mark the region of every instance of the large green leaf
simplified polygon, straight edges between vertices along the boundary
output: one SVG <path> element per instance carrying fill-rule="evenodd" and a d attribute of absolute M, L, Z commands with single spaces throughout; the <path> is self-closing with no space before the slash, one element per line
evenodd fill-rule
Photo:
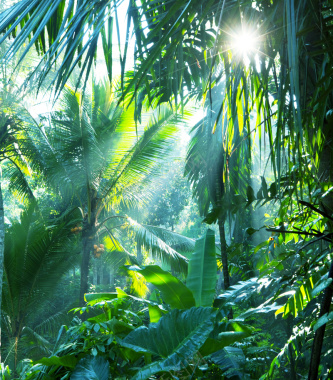
<path fill-rule="evenodd" d="M 109 365 L 108 361 L 104 358 L 99 356 L 94 357 L 92 356 L 87 356 L 79 361 L 71 376 L 71 380 L 109 380 Z"/>
<path fill-rule="evenodd" d="M 163 300 L 172 308 L 183 309 L 188 309 L 195 306 L 195 301 L 192 292 L 180 281 L 169 273 L 163 270 L 157 265 L 149 265 L 141 268 L 136 266 L 131 266 L 127 267 L 127 270 L 137 271 L 143 276 L 144 276 L 147 281 L 151 283 L 161 292 Z"/>
<path fill-rule="evenodd" d="M 84 297 L 85 297 L 85 301 L 90 303 L 92 304 L 103 301 L 107 301 L 115 299 L 118 297 L 118 293 L 114 292 L 109 292 L 111 293 L 86 293 Z"/>
<path fill-rule="evenodd" d="M 142 379 L 146 379 L 158 372 L 174 370 L 180 370 L 181 366 L 187 366 L 188 362 L 198 350 L 206 340 L 208 336 L 213 329 L 217 311 L 212 308 L 196 308 L 194 307 L 189 310 L 174 310 L 161 318 L 157 324 L 153 323 L 146 327 L 140 327 L 132 332 L 122 341 L 122 345 L 132 349 L 137 352 L 148 353 L 158 355 L 161 359 L 154 362 L 140 369 L 132 379 L 135 380 Z"/>
<path fill-rule="evenodd" d="M 85 293 L 85 299 L 89 305 L 95 305 L 96 303 L 105 302 L 107 303 L 116 299 L 116 298 L 120 299 L 129 298 L 136 301 L 144 303 L 148 305 L 150 314 L 154 314 L 152 322 L 157 322 L 159 318 L 157 317 L 158 313 L 160 316 L 168 312 L 164 309 L 162 305 L 158 304 L 158 303 L 147 299 L 136 297 L 123 291 L 121 288 L 116 288 L 117 292 L 103 293 Z"/>
<path fill-rule="evenodd" d="M 36 363 L 40 363 L 47 366 L 54 366 L 52 365 L 58 366 L 62 366 L 66 367 L 73 368 L 75 367 L 78 361 L 78 359 L 73 355 L 67 355 L 60 357 L 56 356 L 52 356 L 48 358 L 44 357 L 36 362 Z"/>
<path fill-rule="evenodd" d="M 200 354 L 203 356 L 207 356 L 223 348 L 241 340 L 251 335 L 253 331 L 250 327 L 244 324 L 240 323 L 236 321 L 230 321 L 232 322 L 222 323 L 219 326 L 219 331 L 224 330 L 218 334 L 215 339 L 211 337 L 207 339 L 204 345 L 200 349 Z"/>
<path fill-rule="evenodd" d="M 206 236 L 196 241 L 195 250 L 189 262 L 189 266 L 187 280 L 186 282 L 188 287 L 192 292 L 195 298 L 196 306 L 212 306 L 215 293 L 217 271 L 217 267 L 215 247 L 215 235 L 212 230 L 208 229 L 206 233 Z"/>
<path fill-rule="evenodd" d="M 314 326 L 314 331 L 315 331 L 322 326 L 333 320 L 333 312 L 332 312 L 325 314 L 319 318 L 315 325 Z"/>

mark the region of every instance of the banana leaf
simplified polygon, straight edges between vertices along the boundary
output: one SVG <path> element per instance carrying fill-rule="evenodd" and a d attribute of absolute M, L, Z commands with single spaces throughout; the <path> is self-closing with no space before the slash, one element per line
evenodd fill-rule
<path fill-rule="evenodd" d="M 152 363 L 147 365 L 138 371 L 132 378 L 132 380 L 141 380 L 146 379 L 159 372 L 163 372 L 173 370 L 178 371 L 182 367 L 187 365 L 206 340 L 208 336 L 213 329 L 217 311 L 212 308 L 196 308 L 194 307 L 188 310 L 173 310 L 161 318 L 158 323 L 152 323 L 147 327 L 143 326 L 129 333 L 125 339 L 121 342 L 122 346 L 130 348 L 136 352 L 140 352 L 159 356 L 161 360 L 156 360 Z"/>
<path fill-rule="evenodd" d="M 188 309 L 195 306 L 195 301 L 191 290 L 186 287 L 183 283 L 169 273 L 163 270 L 157 265 L 149 265 L 141 268 L 136 266 L 127 266 L 126 270 L 136 271 L 140 273 L 146 280 L 154 285 L 161 293 L 163 300 L 173 309 Z"/>
<path fill-rule="evenodd" d="M 205 237 L 197 240 L 195 246 L 195 250 L 189 262 L 189 266 L 187 280 L 186 282 L 188 287 L 192 292 L 195 298 L 196 306 L 208 307 L 212 305 L 214 299 L 217 276 L 217 267 L 215 247 L 215 235 L 212 230 L 208 229 L 206 233 Z"/>

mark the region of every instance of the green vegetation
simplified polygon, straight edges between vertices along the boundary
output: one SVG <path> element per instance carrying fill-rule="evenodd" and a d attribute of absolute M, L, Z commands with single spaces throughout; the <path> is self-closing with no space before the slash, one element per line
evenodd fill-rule
<path fill-rule="evenodd" d="M 0 322 L 0 379 L 137 379 L 333 379 L 333 195 L 333 84 L 332 80 L 333 34 L 333 1 L 301 0 L 228 1 L 222 0 L 119 1 L 65 0 L 14 0 L 0 3 Z"/>

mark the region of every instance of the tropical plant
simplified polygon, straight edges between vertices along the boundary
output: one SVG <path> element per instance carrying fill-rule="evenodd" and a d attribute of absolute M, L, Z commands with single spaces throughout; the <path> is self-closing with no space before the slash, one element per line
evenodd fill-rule
<path fill-rule="evenodd" d="M 193 194 L 199 205 L 200 213 L 204 218 L 204 222 L 211 224 L 218 222 L 221 250 L 221 258 L 224 281 L 224 288 L 228 289 L 230 285 L 230 278 L 228 264 L 228 249 L 226 238 L 225 226 L 227 218 L 231 219 L 241 207 L 246 205 L 246 193 L 248 176 L 247 165 L 250 154 L 247 142 L 240 140 L 240 133 L 235 131 L 234 136 L 225 140 L 225 136 L 229 136 L 228 124 L 219 122 L 211 115 L 219 113 L 215 104 L 219 102 L 214 102 L 213 109 L 209 106 L 205 117 L 194 126 L 186 158 L 185 173 L 192 185 Z M 231 146 L 238 146 L 233 152 Z M 240 223 L 237 228 L 242 228 Z"/>
<path fill-rule="evenodd" d="M 216 260 L 214 235 L 212 231 L 208 231 L 206 237 L 199 239 L 193 263 L 189 268 L 190 283 L 194 291 L 195 299 L 190 289 L 170 274 L 157 266 L 152 265 L 141 268 L 132 266 L 127 269 L 137 271 L 160 290 L 162 297 L 168 304 L 161 305 L 155 301 L 142 299 L 126 293 L 120 289 L 113 293 L 86 294 L 87 306 L 75 311 L 95 311 L 96 315 L 82 323 L 74 322 L 74 326 L 69 328 L 66 342 L 57 349 L 50 358 L 42 358 L 38 364 L 30 369 L 31 375 L 27 379 L 37 379 L 46 374 L 50 376 L 65 376 L 88 378 L 94 370 L 99 377 L 107 379 L 110 372 L 114 375 L 132 376 L 133 379 L 146 379 L 158 373 L 179 373 L 185 371 L 196 376 L 202 376 L 205 371 L 199 368 L 195 361 L 237 341 L 251 334 L 251 329 L 236 321 L 222 321 L 217 309 L 212 307 L 215 290 L 216 277 L 213 285 L 211 279 L 206 276 L 206 270 L 210 268 L 216 274 Z M 150 324 L 146 327 L 143 322 L 145 314 L 141 312 L 134 312 L 134 302 L 139 302 L 149 306 Z M 191 284 L 196 272 L 200 281 Z M 203 264 L 204 271 L 200 268 L 199 261 Z M 41 364 L 50 368 L 45 369 Z"/>
<path fill-rule="evenodd" d="M 157 111 L 157 117 L 154 113 L 143 127 L 134 124 L 132 108 L 125 110 L 118 106 L 110 87 L 106 83 L 94 86 L 92 99 L 75 92 L 69 88 L 65 89 L 61 102 L 61 110 L 51 114 L 48 124 L 46 119 L 43 126 L 33 125 L 26 139 L 23 153 L 27 155 L 35 170 L 44 173 L 46 182 L 51 186 L 65 199 L 72 199 L 72 207 L 78 207 L 82 217 L 77 219 L 77 226 L 72 229 L 73 234 L 80 234 L 82 241 L 81 281 L 80 298 L 82 303 L 84 293 L 88 292 L 88 275 L 90 255 L 94 253 L 98 258 L 105 248 L 100 242 L 104 235 L 106 248 L 110 251 L 121 252 L 129 257 L 130 255 L 118 240 L 119 234 L 126 225 L 132 227 L 145 236 L 145 243 L 150 245 L 154 256 L 163 255 L 164 260 L 171 263 L 176 270 L 185 270 L 188 260 L 161 240 L 153 229 L 140 225 L 125 215 L 118 214 L 120 205 L 127 207 L 140 204 L 145 198 L 144 185 L 153 180 L 152 174 L 166 156 L 174 137 L 178 120 L 171 110 L 164 108 Z M 178 236 L 178 240 L 184 242 L 185 246 L 191 245 L 191 240 Z"/>
<path fill-rule="evenodd" d="M 22 126 L 22 119 L 25 113 L 21 106 L 16 92 L 10 94 L 7 90 L 5 85 L 1 90 L 1 95 L 2 103 L 0 113 L 0 142 L 1 150 L 0 159 L 2 170 L 4 174 L 2 179 L 6 178 L 9 184 L 9 189 L 17 194 L 20 198 L 34 200 L 33 194 L 28 184 L 26 177 L 28 170 L 28 166 L 23 157 L 18 147 L 17 140 L 18 134 Z M 4 261 L 5 220 L 2 188 L 0 184 L 0 322 L 1 320 L 1 310 L 2 284 Z M 18 118 L 17 114 L 21 114 L 21 119 Z M 1 360 L 1 351 L 0 353 L 0 362 Z M 5 83 L 6 78 L 3 79 Z"/>
<path fill-rule="evenodd" d="M 63 220 L 55 225 L 43 219 L 41 215 L 35 209 L 35 205 L 31 205 L 21 216 L 21 220 L 13 223 L 8 229 L 5 238 L 4 265 L 4 282 L 2 294 L 2 306 L 3 310 L 2 323 L 2 348 L 6 347 L 7 357 L 12 358 L 16 368 L 19 356 L 22 336 L 31 334 L 30 340 L 34 334 L 34 340 L 39 339 L 48 353 L 48 342 L 39 334 L 51 330 L 53 323 L 63 317 L 64 311 L 60 310 L 52 310 L 49 304 L 56 285 L 68 270 L 78 260 L 73 242 L 73 238 L 69 232 L 70 221 Z M 45 308 L 49 311 L 45 313 Z"/>

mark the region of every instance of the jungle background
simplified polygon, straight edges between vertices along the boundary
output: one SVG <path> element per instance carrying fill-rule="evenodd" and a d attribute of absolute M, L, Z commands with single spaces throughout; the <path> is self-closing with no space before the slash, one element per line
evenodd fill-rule
<path fill-rule="evenodd" d="M 0 204 L 0 320 L 1 324 L 0 377 L 6 379 L 331 379 L 333 375 L 332 244 L 333 231 L 332 164 L 333 111 L 332 56 L 333 2 L 329 0 L 206 0 L 98 0 L 7 0 L 0 3 L 0 149 L 1 171 Z"/>

